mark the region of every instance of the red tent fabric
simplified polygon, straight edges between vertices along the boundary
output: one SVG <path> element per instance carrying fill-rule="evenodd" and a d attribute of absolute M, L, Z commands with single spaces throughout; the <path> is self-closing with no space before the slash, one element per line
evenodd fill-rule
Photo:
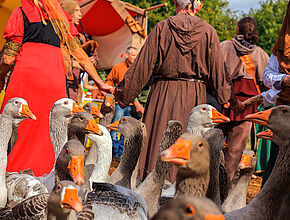
<path fill-rule="evenodd" d="M 97 41 L 99 45 L 97 52 L 98 52 L 99 60 L 98 69 L 108 69 L 112 68 L 115 64 L 124 61 L 122 55 L 128 46 L 135 46 L 132 38 L 133 34 L 128 26 L 124 20 L 124 16 L 122 17 L 112 5 L 113 0 L 97 0 L 93 1 L 89 0 L 78 0 L 80 3 L 81 9 L 83 16 L 81 22 L 85 31 L 87 35 L 93 36 L 93 39 Z M 142 12 L 142 9 L 137 8 L 134 12 L 135 6 L 130 6 L 132 10 L 128 9 L 123 2 L 117 1 L 119 7 L 123 7 L 122 10 L 126 9 L 128 13 L 135 19 L 137 15 L 141 16 L 136 11 Z M 77 27 L 80 33 L 84 33 L 83 32 L 80 26 Z"/>

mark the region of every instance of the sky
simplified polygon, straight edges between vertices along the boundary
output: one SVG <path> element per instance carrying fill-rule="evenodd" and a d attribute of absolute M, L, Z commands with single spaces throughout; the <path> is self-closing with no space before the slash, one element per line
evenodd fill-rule
<path fill-rule="evenodd" d="M 254 9 L 258 7 L 259 5 L 259 0 L 228 0 L 229 4 L 229 8 L 233 10 L 243 11 L 247 13 L 250 9 L 250 8 L 254 8 Z"/>

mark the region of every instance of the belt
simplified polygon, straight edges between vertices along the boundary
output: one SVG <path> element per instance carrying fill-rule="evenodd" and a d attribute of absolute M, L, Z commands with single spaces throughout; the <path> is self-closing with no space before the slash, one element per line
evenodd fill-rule
<path fill-rule="evenodd" d="M 157 76 L 154 76 L 154 79 L 157 81 L 161 80 L 168 81 L 188 81 L 195 82 L 204 83 L 205 85 L 206 81 L 205 80 L 198 78 L 177 78 L 167 77 L 159 76 L 161 77 Z"/>

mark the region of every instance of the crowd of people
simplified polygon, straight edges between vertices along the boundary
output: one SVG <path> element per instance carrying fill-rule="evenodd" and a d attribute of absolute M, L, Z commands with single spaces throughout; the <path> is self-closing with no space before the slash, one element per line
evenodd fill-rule
<path fill-rule="evenodd" d="M 236 36 L 221 43 L 214 28 L 196 15 L 204 7 L 201 0 L 175 0 L 176 14 L 156 24 L 139 53 L 137 48 L 131 46 L 126 49 L 124 62 L 114 65 L 103 83 L 97 72 L 98 57 L 97 53 L 98 43 L 79 33 L 76 28 L 82 16 L 78 2 L 74 0 L 64 0 L 60 3 L 56 0 L 21 0 L 22 7 L 14 10 L 8 22 L 3 36 L 6 40 L 0 64 L 0 89 L 6 88 L 6 93 L 1 110 L 12 97 L 26 98 L 30 108 L 37 117 L 37 121 L 27 120 L 20 125 L 16 143 L 8 157 L 7 171 L 16 171 L 31 168 L 36 176 L 40 176 L 51 171 L 54 161 L 54 154 L 49 134 L 49 113 L 54 102 L 66 96 L 80 103 L 83 89 L 80 84 L 84 72 L 89 75 L 82 85 L 91 92 L 112 93 L 117 101 L 113 122 L 125 116 L 133 116 L 143 121 L 147 127 L 148 141 L 141 153 L 139 165 L 140 173 L 143 179 L 154 169 L 162 136 L 169 120 L 179 120 L 185 128 L 188 117 L 193 107 L 207 102 L 207 90 L 211 92 L 224 114 L 230 118 L 231 122 L 222 127 L 227 145 L 224 150 L 225 164 L 229 177 L 229 181 L 232 181 L 237 171 L 240 160 L 249 138 L 252 123 L 244 120 L 247 115 L 258 111 L 258 106 L 262 104 L 266 107 L 273 105 L 290 104 L 290 69 L 289 40 L 290 3 L 277 41 L 273 46 L 270 58 L 263 49 L 257 46 L 258 36 L 255 19 L 248 17 L 239 19 Z M 124 137 L 118 137 L 117 132 L 112 130 L 111 135 L 113 142 L 113 156 L 116 161 L 120 161 L 123 153 Z M 169 181 L 173 183 L 176 177 L 176 170 L 172 169 L 168 177 Z M 11 70 L 10 78 L 5 87 L 5 79 Z M 272 167 L 276 153 L 271 154 Z M 93 80 L 93 85 L 88 84 L 89 78 Z M 273 149 L 278 147 L 273 144 Z"/>

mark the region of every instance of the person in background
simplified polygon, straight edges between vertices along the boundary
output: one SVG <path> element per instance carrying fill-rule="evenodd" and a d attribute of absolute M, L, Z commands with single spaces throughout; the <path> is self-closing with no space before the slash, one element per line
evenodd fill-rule
<path fill-rule="evenodd" d="M 215 96 L 220 104 L 226 104 L 229 100 L 238 112 L 240 103 L 236 101 L 234 95 L 231 99 L 231 85 L 227 82 L 224 70 L 223 57 L 221 52 L 219 40 L 215 29 L 203 20 L 195 15 L 203 6 L 202 1 L 198 0 L 174 0 L 177 16 L 172 16 L 160 22 L 153 28 L 135 61 L 127 72 L 123 80 L 115 89 L 115 97 L 121 107 L 124 108 L 137 97 L 148 81 L 151 76 L 155 76 L 147 102 L 143 120 L 146 126 L 148 137 L 148 142 L 141 153 L 139 168 L 143 179 L 154 169 L 157 159 L 159 148 L 163 133 L 169 120 L 179 120 L 185 129 L 188 117 L 192 108 L 198 105 L 206 103 L 206 85 L 211 86 Z M 172 184 L 176 177 L 177 170 L 173 169 L 169 175 L 168 179 Z"/>
<path fill-rule="evenodd" d="M 123 79 L 125 74 L 134 61 L 138 53 L 136 48 L 131 46 L 126 49 L 125 56 L 125 60 L 121 63 L 114 65 L 112 69 L 108 75 L 105 81 L 105 83 L 111 86 L 117 86 Z M 124 137 L 121 135 L 120 139 L 118 139 L 118 132 L 113 130 L 112 129 L 111 133 L 113 144 L 113 159 L 117 161 L 120 161 L 121 157 L 122 157 L 124 145 Z M 112 123 L 118 120 L 124 116 L 131 116 L 130 111 L 131 113 L 131 105 L 128 104 L 123 110 L 118 104 L 116 104 L 115 113 Z M 134 101 L 134 105 L 139 109 L 141 108 L 140 112 L 144 111 L 143 107 L 142 107 L 137 99 Z"/>
<path fill-rule="evenodd" d="M 256 45 L 258 38 L 258 34 L 256 28 L 256 23 L 254 19 L 250 17 L 244 17 L 238 23 L 237 28 L 236 37 L 231 40 L 228 40 L 221 43 L 222 52 L 225 59 L 225 70 L 227 75 L 233 86 L 233 91 L 238 100 L 242 105 L 244 109 L 244 112 L 238 116 L 234 114 L 230 107 L 223 113 L 230 118 L 231 122 L 223 125 L 222 127 L 225 135 L 227 146 L 224 150 L 225 158 L 225 165 L 228 173 L 229 181 L 231 182 L 235 175 L 243 152 L 245 148 L 251 131 L 252 123 L 244 120 L 246 115 L 254 113 L 258 111 L 257 104 L 245 107 L 245 106 L 242 102 L 261 93 L 264 90 L 262 76 L 269 58 L 265 51 Z"/>
<path fill-rule="evenodd" d="M 80 103 L 82 94 L 82 89 L 80 85 L 81 76 L 84 71 L 83 70 L 77 61 L 76 61 L 72 56 L 70 65 L 72 66 L 72 78 L 68 79 L 68 77 L 66 81 L 67 96 L 77 102 Z M 76 26 L 80 24 L 80 20 L 82 17 L 81 9 L 77 1 L 75 0 L 62 0 L 61 5 L 62 9 L 68 13 L 71 17 L 74 25 Z M 87 41 L 86 37 L 82 34 L 79 34 L 82 47 L 89 57 L 94 66 L 96 67 L 98 60 L 97 49 L 98 45 L 97 42 L 91 40 Z"/>
<path fill-rule="evenodd" d="M 244 105 L 251 105 L 257 102 L 263 102 L 265 106 L 278 105 L 290 105 L 290 3 L 289 1 L 287 8 L 286 14 L 278 37 L 272 49 L 272 54 L 270 57 L 269 62 L 267 66 L 263 75 L 263 82 L 270 90 L 262 93 L 261 96 L 258 95 L 250 99 L 245 101 Z M 279 146 L 278 146 L 272 142 L 271 149 L 270 157 L 266 167 L 265 173 L 263 177 L 262 186 L 266 182 L 274 166 L 279 149 Z"/>
<path fill-rule="evenodd" d="M 41 176 L 46 173 L 49 174 L 53 167 L 55 159 L 54 150 L 50 139 L 49 128 L 49 119 L 50 111 L 55 101 L 66 96 L 66 76 L 67 72 L 64 65 L 64 60 L 67 56 L 64 54 L 72 54 L 81 66 L 93 79 L 99 88 L 107 92 L 112 92 L 113 88 L 108 85 L 103 83 L 86 53 L 81 49 L 78 37 L 79 34 L 74 25 L 70 16 L 61 9 L 58 0 L 21 0 L 21 6 L 15 9 L 10 17 L 3 35 L 6 40 L 4 48 L 4 54 L 0 62 L 0 71 L 1 91 L 3 85 L 2 81 L 10 70 L 13 63 L 15 62 L 7 88 L 1 109 L 1 113 L 8 100 L 15 97 L 21 97 L 28 101 L 31 110 L 37 117 L 36 121 L 30 120 L 26 120 L 19 126 L 18 131 L 17 141 L 7 159 L 7 172 L 16 172 L 30 168 L 36 176 Z"/>

